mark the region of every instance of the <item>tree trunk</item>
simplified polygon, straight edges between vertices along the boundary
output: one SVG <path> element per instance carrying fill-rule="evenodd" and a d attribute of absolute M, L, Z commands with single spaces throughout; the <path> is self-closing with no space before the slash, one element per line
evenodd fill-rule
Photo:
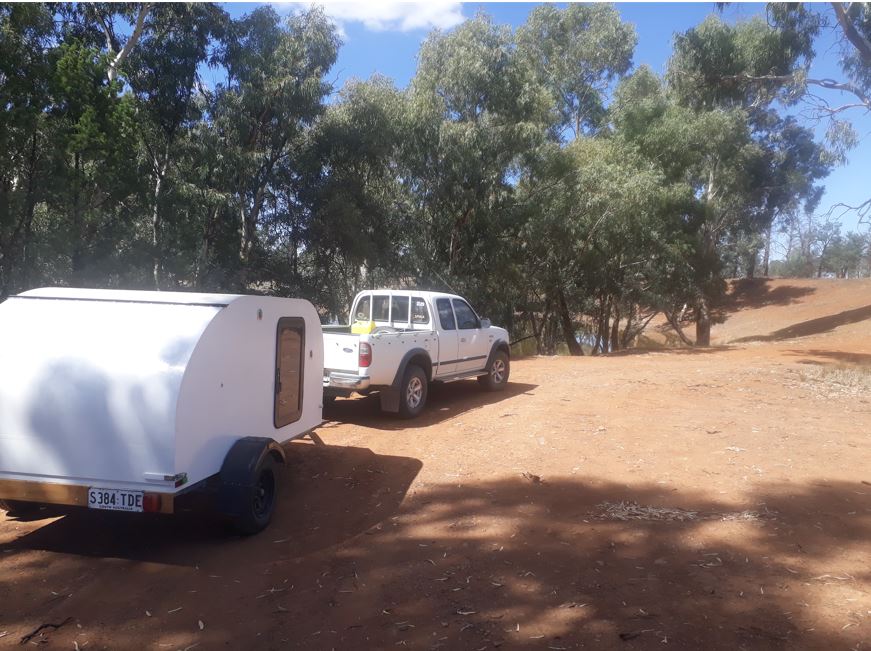
<path fill-rule="evenodd" d="M 594 353 L 607 353 L 609 349 L 609 327 L 610 305 L 610 298 L 606 296 L 602 296 L 599 301 L 599 307 L 596 327 L 597 333 L 596 344 L 594 347 Z"/>
<path fill-rule="evenodd" d="M 763 277 L 769 277 L 770 257 L 771 244 L 773 225 L 773 219 L 768 227 L 765 242 L 763 261 Z"/>
<path fill-rule="evenodd" d="M 202 274 L 206 264 L 210 253 L 213 234 L 215 217 L 217 216 L 218 206 L 207 209 L 203 230 L 200 249 L 197 259 L 194 276 L 194 283 L 197 288 L 201 287 Z"/>
<path fill-rule="evenodd" d="M 624 328 L 623 335 L 620 340 L 620 345 L 623 350 L 629 347 L 633 338 L 632 333 L 632 329 L 636 312 L 636 307 L 634 303 L 630 303 L 629 311 L 626 317 L 626 323 Z"/>
<path fill-rule="evenodd" d="M 615 301 L 613 308 L 613 319 L 611 328 L 610 345 L 611 352 L 619 350 L 620 346 L 619 335 L 620 312 L 619 307 Z"/>
<path fill-rule="evenodd" d="M 73 282 L 73 286 L 79 285 L 81 281 L 80 277 L 84 268 L 85 260 L 84 247 L 85 235 L 83 231 L 83 225 L 80 194 L 81 194 L 81 181 L 80 177 L 81 161 L 80 155 L 77 151 L 74 155 L 74 165 L 75 177 L 73 181 L 72 214 L 73 232 L 74 241 L 71 256 L 71 269 Z"/>
<path fill-rule="evenodd" d="M 256 234 L 256 227 L 262 202 L 262 188 L 259 188 L 255 194 L 253 204 L 250 211 L 246 211 L 244 204 L 244 194 L 240 193 L 243 202 L 240 206 L 240 265 L 239 284 L 242 291 L 247 290 L 249 265 L 252 251 Z"/>
<path fill-rule="evenodd" d="M 752 255 L 748 256 L 747 264 L 746 277 L 749 279 L 753 279 L 755 275 L 756 267 L 758 260 L 758 251 L 754 251 Z"/>
<path fill-rule="evenodd" d="M 706 298 L 702 297 L 699 301 L 696 307 L 696 346 L 705 347 L 710 346 L 710 341 L 711 321 L 708 303 Z"/>
<path fill-rule="evenodd" d="M 563 330 L 564 337 L 571 356 L 583 356 L 583 351 L 581 345 L 577 342 L 575 331 L 562 287 L 557 290 L 557 296 L 559 315 Z"/>
<path fill-rule="evenodd" d="M 674 330 L 683 343 L 688 346 L 694 346 L 694 342 L 689 339 L 684 332 L 680 323 L 681 318 L 684 310 L 680 310 L 680 315 L 675 313 L 666 313 L 666 318 L 669 324 Z"/>
<path fill-rule="evenodd" d="M 160 290 L 161 254 L 159 249 L 160 239 L 159 235 L 161 226 L 159 204 L 163 179 L 163 172 L 165 167 L 161 166 L 155 170 L 154 193 L 151 221 L 152 231 L 152 265 L 153 281 L 155 290 Z"/>

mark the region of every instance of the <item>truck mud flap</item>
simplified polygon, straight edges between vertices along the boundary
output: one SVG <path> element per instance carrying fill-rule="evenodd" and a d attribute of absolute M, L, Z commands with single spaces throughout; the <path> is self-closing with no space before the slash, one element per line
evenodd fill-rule
<path fill-rule="evenodd" d="M 400 400 L 400 391 L 398 387 L 390 386 L 392 387 L 385 387 L 379 391 L 381 410 L 388 412 L 397 413 L 399 412 Z"/>

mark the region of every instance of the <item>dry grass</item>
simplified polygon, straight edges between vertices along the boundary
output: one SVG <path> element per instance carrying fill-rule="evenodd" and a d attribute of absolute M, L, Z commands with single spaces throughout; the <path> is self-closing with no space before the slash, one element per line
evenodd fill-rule
<path fill-rule="evenodd" d="M 606 502 L 597 506 L 601 511 L 599 518 L 622 521 L 635 520 L 660 521 L 688 521 L 697 519 L 698 513 L 694 511 L 665 507 L 643 506 L 631 501 L 623 501 L 616 503 Z"/>
<path fill-rule="evenodd" d="M 598 505 L 600 513 L 596 516 L 600 519 L 607 520 L 630 521 L 629 520 L 681 522 L 699 520 L 711 520 L 756 522 L 762 519 L 759 513 L 752 511 L 713 513 L 703 513 L 677 508 L 640 505 L 633 501 L 622 501 L 620 502 L 605 502 Z"/>
<path fill-rule="evenodd" d="M 871 367 L 867 366 L 839 364 L 841 365 L 810 366 L 798 372 L 802 382 L 812 384 L 821 385 L 837 391 L 854 394 L 871 392 Z"/>

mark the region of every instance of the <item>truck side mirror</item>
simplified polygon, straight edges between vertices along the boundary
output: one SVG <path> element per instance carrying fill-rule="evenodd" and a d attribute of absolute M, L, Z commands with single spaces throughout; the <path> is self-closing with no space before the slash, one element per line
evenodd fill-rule
<path fill-rule="evenodd" d="M 491 327 L 491 321 L 487 318 L 481 318 L 480 321 L 481 328 L 484 329 Z"/>

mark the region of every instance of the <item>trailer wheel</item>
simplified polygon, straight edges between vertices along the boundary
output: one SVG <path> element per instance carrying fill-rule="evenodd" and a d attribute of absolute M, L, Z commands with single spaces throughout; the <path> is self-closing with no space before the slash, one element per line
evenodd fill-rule
<path fill-rule="evenodd" d="M 493 356 L 487 375 L 479 376 L 478 380 L 482 387 L 489 391 L 499 391 L 504 389 L 508 381 L 510 372 L 510 360 L 508 354 L 499 349 Z"/>
<path fill-rule="evenodd" d="M 410 419 L 419 415 L 424 408 L 426 403 L 428 390 L 428 381 L 425 372 L 418 366 L 414 364 L 409 364 L 405 372 L 400 388 L 400 398 L 399 413 L 402 418 Z"/>
<path fill-rule="evenodd" d="M 267 453 L 263 455 L 252 473 L 250 485 L 236 488 L 242 493 L 239 502 L 241 506 L 240 512 L 233 517 L 232 524 L 237 531 L 244 535 L 253 535 L 265 529 L 272 519 L 278 495 L 278 464 L 272 454 Z"/>

